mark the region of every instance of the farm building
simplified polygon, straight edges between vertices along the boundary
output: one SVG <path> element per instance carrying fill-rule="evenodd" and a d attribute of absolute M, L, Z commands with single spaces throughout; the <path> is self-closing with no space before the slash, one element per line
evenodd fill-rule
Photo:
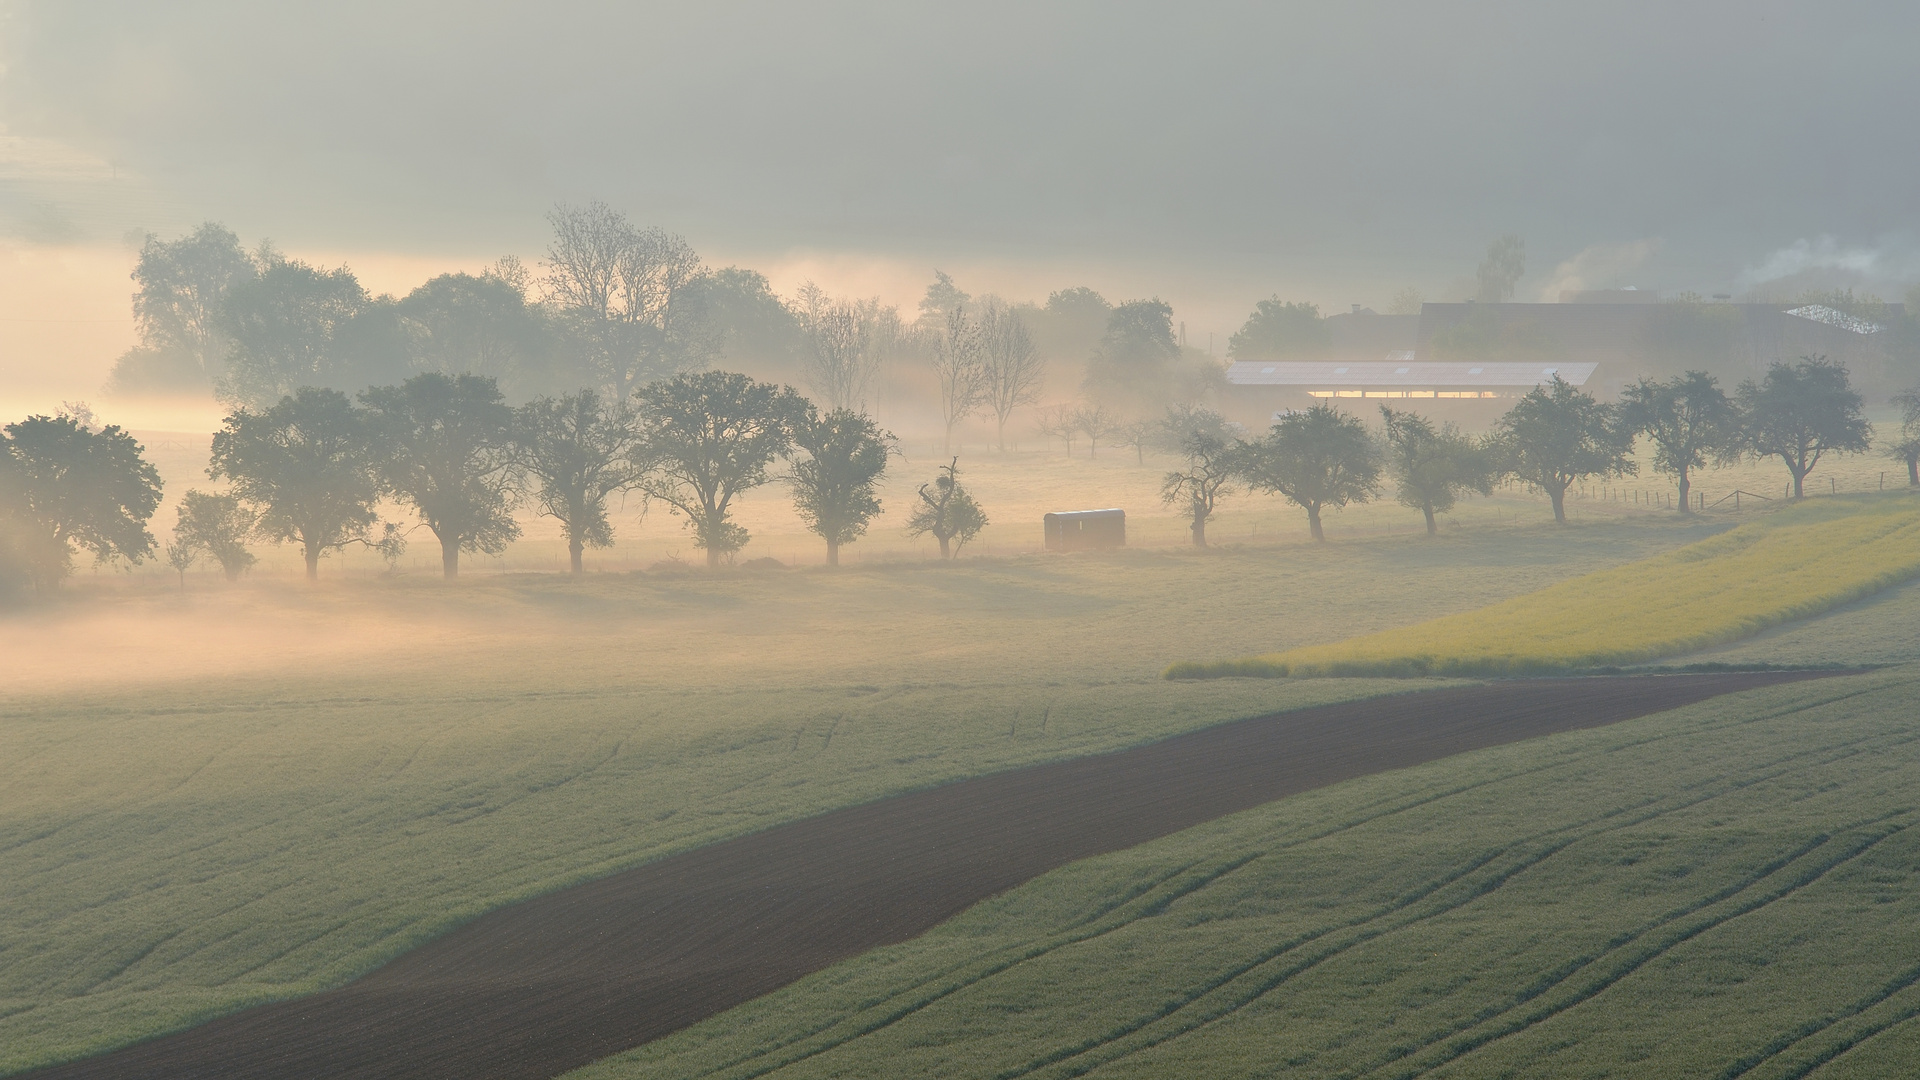
<path fill-rule="evenodd" d="M 1126 536 L 1125 511 L 1120 509 L 1095 510 L 1049 513 L 1042 518 L 1046 550 L 1062 552 L 1124 547 Z"/>
<path fill-rule="evenodd" d="M 1691 369 L 1707 370 L 1729 387 L 1763 374 L 1769 363 L 1817 353 L 1848 365 L 1861 386 L 1873 390 L 1898 389 L 1915 376 L 1887 328 L 1905 315 L 1900 304 L 1885 304 L 1874 322 L 1820 304 L 1666 303 L 1651 291 L 1603 290 L 1564 294 L 1562 303 L 1426 303 L 1419 316 L 1383 316 L 1361 308 L 1327 318 L 1331 347 L 1325 359 L 1239 360 L 1228 367 L 1227 379 L 1250 404 L 1298 407 L 1316 398 L 1402 398 L 1497 400 L 1519 396 L 1554 375 L 1609 400 L 1641 376 L 1666 377 Z"/>

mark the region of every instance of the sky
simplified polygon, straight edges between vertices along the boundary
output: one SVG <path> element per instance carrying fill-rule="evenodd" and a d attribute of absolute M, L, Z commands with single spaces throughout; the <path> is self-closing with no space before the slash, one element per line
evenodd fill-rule
<path fill-rule="evenodd" d="M 805 280 L 910 306 L 938 266 L 968 289 L 1022 299 L 1085 283 L 1118 300 L 1157 295 L 1171 302 L 1194 339 L 1227 336 L 1262 297 L 1381 306 L 1400 288 L 1457 300 L 1490 239 L 1518 232 L 1529 254 L 1519 299 L 1554 299 L 1562 288 L 1633 286 L 1707 294 L 1841 284 L 1896 298 L 1920 279 L 1920 140 L 1913 138 L 1920 5 L 1885 3 L 1226 3 L 481 3 L 0 0 L 0 380 L 36 394 L 86 394 L 132 337 L 126 274 L 142 231 L 173 237 L 208 219 L 312 261 L 350 264 L 375 289 L 402 292 L 440 270 L 477 268 L 508 252 L 537 262 L 553 204 L 595 199 L 686 236 L 711 264 L 754 266 L 787 292 Z"/>

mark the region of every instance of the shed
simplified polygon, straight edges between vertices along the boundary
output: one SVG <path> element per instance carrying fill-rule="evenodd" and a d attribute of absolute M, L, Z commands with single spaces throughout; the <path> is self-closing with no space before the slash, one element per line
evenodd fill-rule
<path fill-rule="evenodd" d="M 1125 546 L 1125 512 L 1121 508 L 1047 513 L 1043 519 L 1046 549 L 1050 551 L 1071 551 L 1116 548 Z"/>

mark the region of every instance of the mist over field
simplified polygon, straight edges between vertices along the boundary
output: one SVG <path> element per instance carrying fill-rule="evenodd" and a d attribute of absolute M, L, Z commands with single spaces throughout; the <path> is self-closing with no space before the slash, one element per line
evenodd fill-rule
<path fill-rule="evenodd" d="M 1911 136 L 1920 7 L 1889 3 L 1338 4 L 458 3 L 0 2 L 0 1023 L 0 1077 L 339 1080 L 1490 1075 L 1882 1078 L 1920 1061 L 1920 809 L 1920 479 L 1920 145 Z"/>

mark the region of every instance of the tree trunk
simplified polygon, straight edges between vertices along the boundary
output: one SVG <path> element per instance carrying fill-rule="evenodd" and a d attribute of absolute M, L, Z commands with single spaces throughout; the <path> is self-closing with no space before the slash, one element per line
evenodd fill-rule
<path fill-rule="evenodd" d="M 1136 443 L 1137 464 L 1144 466 L 1144 443 Z"/>
<path fill-rule="evenodd" d="M 945 536 L 937 536 L 940 550 L 940 559 L 945 560 L 950 558 L 949 538 Z"/>
<path fill-rule="evenodd" d="M 1689 502 L 1690 482 L 1690 477 L 1687 470 L 1683 469 L 1678 473 L 1678 493 L 1679 497 L 1678 508 L 1681 514 L 1691 514 L 1692 510 Z"/>
<path fill-rule="evenodd" d="M 1425 505 L 1422 507 L 1424 515 L 1427 534 L 1431 536 L 1437 535 L 1437 526 L 1436 515 L 1431 505 Z"/>
<path fill-rule="evenodd" d="M 1910 486 L 1920 486 L 1920 457 L 1909 457 L 1907 461 L 1909 476 L 1909 482 Z"/>
<path fill-rule="evenodd" d="M 1307 509 L 1309 515 L 1310 533 L 1313 540 L 1317 542 L 1324 542 L 1325 538 L 1320 517 L 1320 508 L 1318 504 L 1308 504 Z"/>
<path fill-rule="evenodd" d="M 584 543 L 580 538 L 569 536 L 569 549 L 571 573 L 575 575 L 583 574 L 583 553 Z"/>
<path fill-rule="evenodd" d="M 1191 527 L 1192 543 L 1199 548 L 1207 548 L 1207 543 L 1205 534 L 1206 520 L 1206 515 L 1196 509 L 1192 520 Z"/>
<path fill-rule="evenodd" d="M 1798 500 L 1803 498 L 1803 483 L 1806 472 L 1798 468 L 1789 467 L 1793 480 L 1793 499 Z"/>
<path fill-rule="evenodd" d="M 307 579 L 311 582 L 317 582 L 320 551 L 318 544 L 304 543 L 304 550 Z"/>
<path fill-rule="evenodd" d="M 444 578 L 451 580 L 458 577 L 459 544 L 457 539 L 441 539 Z"/>
<path fill-rule="evenodd" d="M 827 564 L 831 567 L 837 567 L 840 565 L 839 560 L 839 543 L 835 540 L 829 538 L 826 542 L 827 548 Z"/>
<path fill-rule="evenodd" d="M 1564 504 L 1566 489 L 1563 485 L 1559 487 L 1549 487 L 1548 490 L 1556 524 L 1566 524 Z"/>
<path fill-rule="evenodd" d="M 710 545 L 706 549 L 706 563 L 709 569 L 718 569 L 720 565 L 720 551 L 715 547 Z"/>

